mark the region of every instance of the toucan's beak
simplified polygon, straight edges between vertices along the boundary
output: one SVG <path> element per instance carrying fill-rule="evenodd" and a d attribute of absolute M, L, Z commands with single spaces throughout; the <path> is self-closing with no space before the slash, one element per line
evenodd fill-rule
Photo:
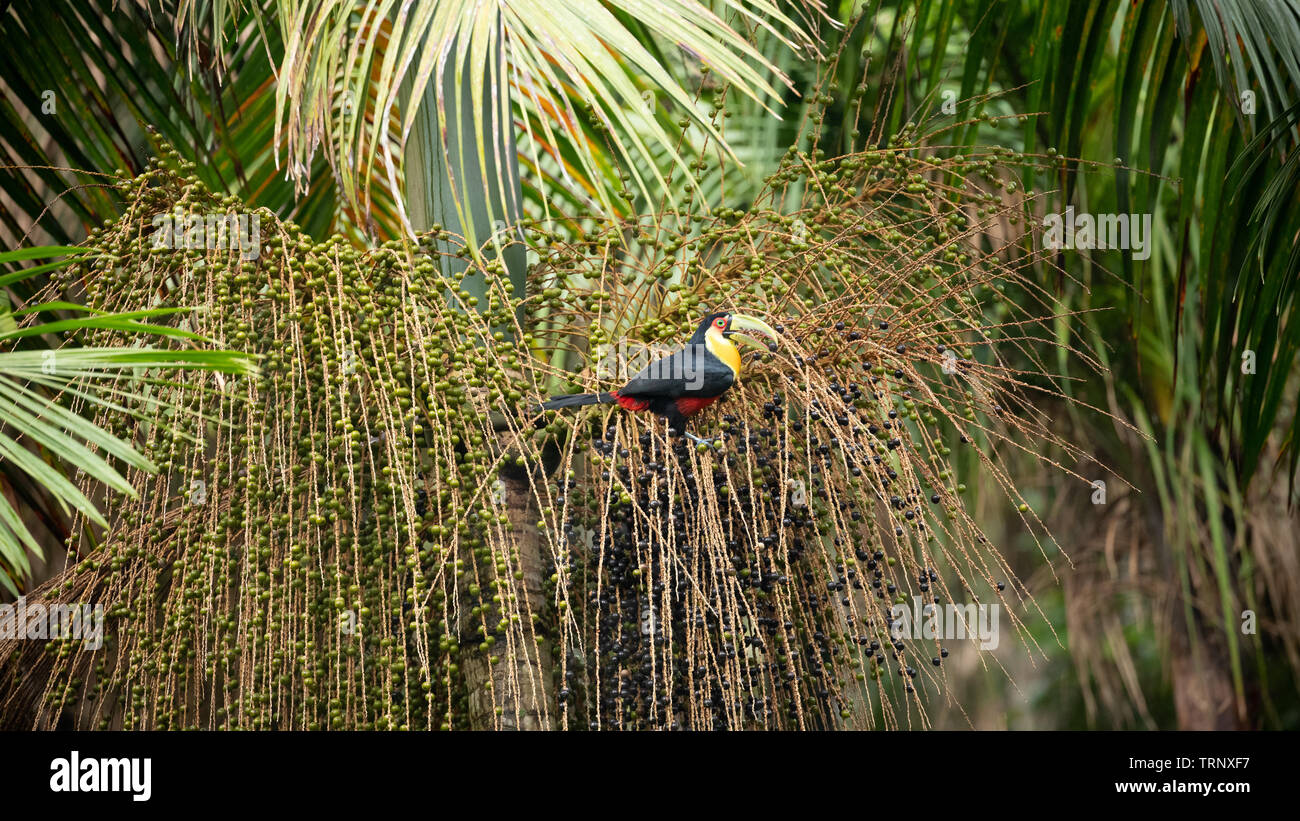
<path fill-rule="evenodd" d="M 768 350 L 768 345 L 744 332 L 749 331 L 761 333 L 768 336 L 775 341 L 779 340 L 779 335 L 771 326 L 757 318 L 741 314 L 732 314 L 727 335 L 737 338 L 746 344 L 764 351 Z"/>

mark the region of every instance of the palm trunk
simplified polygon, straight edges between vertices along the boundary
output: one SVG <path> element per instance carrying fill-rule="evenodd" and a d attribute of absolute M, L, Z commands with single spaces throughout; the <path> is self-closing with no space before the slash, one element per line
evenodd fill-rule
<path fill-rule="evenodd" d="M 1214 629 L 1205 629 L 1191 604 L 1185 601 L 1183 592 L 1177 581 L 1179 572 L 1174 563 L 1164 511 L 1157 500 L 1151 500 L 1144 506 L 1147 528 L 1161 558 L 1160 570 L 1165 579 L 1172 579 L 1174 616 L 1171 620 L 1170 652 L 1171 656 L 1171 676 L 1178 730 L 1228 730 L 1245 728 L 1245 717 L 1239 713 L 1226 648 L 1222 647 Z M 1193 629 L 1199 640 L 1194 647 L 1191 638 Z"/>
<path fill-rule="evenodd" d="M 1247 724 L 1237 710 L 1237 700 L 1229 667 L 1227 649 L 1220 647 L 1212 631 L 1200 629 L 1200 624 L 1189 626 L 1186 622 L 1186 616 L 1175 620 L 1171 643 L 1172 665 L 1172 681 L 1178 728 L 1182 730 L 1247 730 Z M 1189 629 L 1196 629 L 1202 638 L 1197 647 L 1191 647 Z"/>
<path fill-rule="evenodd" d="M 553 729 L 557 710 L 553 692 L 551 647 L 549 641 L 532 644 L 526 643 L 481 651 L 472 643 L 464 659 L 463 668 L 468 694 L 470 723 L 474 729 L 526 730 Z M 506 491 L 506 514 L 519 544 L 524 593 L 535 609 L 543 600 L 543 567 L 537 525 L 538 516 L 527 475 L 502 475 Z M 497 664 L 489 663 L 493 652 L 499 653 Z"/>
<path fill-rule="evenodd" d="M 492 238 L 494 244 L 484 253 L 501 257 L 517 295 L 525 294 L 526 258 L 522 244 L 503 244 L 518 237 L 522 198 L 504 54 L 497 39 L 495 84 L 490 70 L 484 78 L 484 111 L 474 111 L 468 69 L 458 89 L 454 69 L 450 64 L 441 84 L 447 113 L 445 145 L 440 137 L 436 79 L 426 87 L 405 154 L 406 196 L 412 228 L 423 233 L 437 224 L 477 247 Z M 476 642 L 470 642 L 461 667 L 468 693 L 470 724 L 475 729 L 551 729 L 556 710 L 549 645 L 514 643 L 479 652 Z M 520 476 L 504 476 L 506 512 L 516 537 L 524 587 L 535 609 L 543 600 L 543 563 L 537 524 L 538 516 L 527 474 Z M 447 277 L 464 270 L 469 262 L 453 256 L 451 242 L 440 241 L 442 273 Z M 480 272 L 465 276 L 462 287 L 486 305 L 487 284 Z M 501 144 L 487 144 L 484 165 L 478 164 L 476 121 L 482 122 L 485 140 L 500 133 Z M 500 658 L 495 665 L 489 661 L 494 653 Z M 500 328 L 510 336 L 512 328 Z"/>

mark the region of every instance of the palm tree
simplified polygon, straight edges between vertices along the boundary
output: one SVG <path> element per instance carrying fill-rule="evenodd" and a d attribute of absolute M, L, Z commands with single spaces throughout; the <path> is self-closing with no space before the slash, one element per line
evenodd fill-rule
<path fill-rule="evenodd" d="M 209 180 L 321 227 L 362 235 L 403 236 L 437 227 L 465 236 L 471 256 L 481 254 L 479 238 L 491 238 L 521 293 L 524 287 L 521 249 L 505 249 L 497 218 L 517 225 L 523 202 L 513 126 L 515 116 L 536 127 L 524 153 L 535 172 L 552 182 L 547 196 L 533 196 L 546 212 L 564 191 L 582 208 L 612 215 L 628 208 L 625 195 L 617 205 L 610 193 L 634 180 L 644 195 L 649 189 L 643 176 L 671 196 L 660 167 L 675 166 L 692 179 L 682 155 L 695 146 L 670 137 L 664 127 L 670 106 L 697 122 L 716 142 L 720 135 L 666 69 L 651 40 L 661 37 L 699 56 L 723 79 L 749 95 L 772 94 L 763 59 L 719 18 L 695 3 L 673 3 L 651 16 L 636 7 L 608 9 L 598 4 L 446 3 L 422 7 L 413 17 L 377 15 L 369 5 L 349 2 L 303 9 L 292 3 L 217 6 L 211 18 L 196 4 L 184 3 L 174 12 L 177 29 L 189 27 L 186 41 L 168 50 L 164 60 L 151 59 L 159 22 L 144 3 L 126 10 L 90 9 L 85 16 L 103 38 L 110 29 L 126 54 L 122 60 L 103 49 L 87 49 L 66 79 L 73 95 L 104 99 L 99 77 L 112 77 L 111 97 L 138 115 L 147 107 L 161 137 L 168 137 L 193 159 L 207 158 L 206 145 L 223 146 L 202 169 Z M 89 133 L 56 118 L 49 121 L 51 154 L 126 156 L 132 172 L 143 165 L 126 128 Z M 21 58 L 10 65 L 18 99 L 29 105 L 9 108 L 10 126 L 25 131 L 33 125 L 38 78 L 25 72 Z M 762 1 L 734 4 L 743 17 L 780 35 L 773 22 L 801 38 L 796 25 Z M 60 172 L 28 141 L 16 145 L 13 160 L 52 187 Z M 339 184 L 331 196 L 305 190 L 319 143 Z M 119 206 L 93 189 L 78 189 L 73 216 L 101 218 Z M 12 29 L 60 25 L 43 7 L 17 7 L 5 21 Z M 292 187 L 274 184 L 270 166 L 278 166 L 283 126 Z M 14 201 L 34 222 L 39 198 L 19 185 Z M 464 277 L 469 264 L 447 253 L 439 257 L 444 275 Z M 187 44 L 191 79 L 174 82 L 170 70 Z M 628 180 L 618 180 L 601 143 L 632 172 Z M 463 285 L 487 301 L 486 280 L 473 278 Z M 206 93 L 186 95 L 193 103 L 172 105 L 186 91 L 200 91 L 201 79 L 207 81 Z M 273 117 L 266 117 L 272 76 L 277 78 Z M 222 47 L 227 34 L 244 44 L 228 56 Z M 69 232 L 69 225 L 55 225 L 51 234 Z M 212 42 L 216 54 L 200 54 Z M 266 58 L 279 50 L 278 65 Z M 402 173 L 407 156 L 413 173 Z"/>
<path fill-rule="evenodd" d="M 462 199 L 453 196 L 460 227 L 470 237 L 449 237 L 444 229 L 405 235 L 363 255 L 343 249 L 337 237 L 313 245 L 289 223 L 275 232 L 275 252 L 263 261 L 233 265 L 209 257 L 167 259 L 168 299 L 185 300 L 204 282 L 216 288 L 222 312 L 201 318 L 216 339 L 244 338 L 266 346 L 268 374 L 250 387 L 247 405 L 221 404 L 221 418 L 240 445 L 236 452 L 220 430 L 215 434 L 213 465 L 207 452 L 192 452 L 183 458 L 182 476 L 215 473 L 214 485 L 223 489 L 219 505 L 176 515 L 167 508 L 167 494 L 144 495 L 123 510 L 102 564 L 93 558 L 87 573 L 60 586 L 60 594 L 112 602 L 114 613 L 129 623 L 139 618 L 111 572 L 125 555 L 168 558 L 140 566 L 128 587 L 149 579 L 174 614 L 161 629 L 169 634 L 153 648 L 174 647 L 207 675 L 225 678 L 238 691 L 234 715 L 211 693 L 181 702 L 140 698 L 120 691 L 121 676 L 137 675 L 116 664 L 104 688 L 83 695 L 78 720 L 108 722 L 109 726 L 311 726 L 322 716 L 331 724 L 407 725 L 410 721 L 434 721 L 440 713 L 426 709 L 412 711 L 417 684 L 437 704 L 445 701 L 445 721 L 491 722 L 494 726 L 544 725 L 557 713 L 569 727 L 572 715 L 595 711 L 585 720 L 633 726 L 643 721 L 665 722 L 669 715 L 658 702 L 672 691 L 657 689 L 649 713 L 601 707 L 613 693 L 599 691 L 603 674 L 606 684 L 633 679 L 631 671 L 605 667 L 629 660 L 622 627 L 612 633 L 601 610 L 623 605 L 597 594 L 588 607 L 587 585 L 600 590 L 606 572 L 619 600 L 656 606 L 638 590 L 642 571 L 626 557 L 589 569 L 568 539 L 576 537 L 574 515 L 591 522 L 632 522 L 607 548 L 615 554 L 645 542 L 662 551 L 662 538 L 646 531 L 629 506 L 642 504 L 629 492 L 595 495 L 591 486 L 582 500 L 560 502 L 547 477 L 526 468 L 516 485 L 535 502 L 537 530 L 545 533 L 547 553 L 535 557 L 517 510 L 495 511 L 487 490 L 501 463 L 530 466 L 557 460 L 571 463 L 593 420 L 549 421 L 543 429 L 528 431 L 514 413 L 502 413 L 502 400 L 518 405 L 522 386 L 531 392 L 566 373 L 571 364 L 591 364 L 590 348 L 538 364 L 528 346 L 536 342 L 546 352 L 567 350 L 572 332 L 586 326 L 593 342 L 606 331 L 629 330 L 644 339 L 669 339 L 701 299 L 743 299 L 784 311 L 786 296 L 763 287 L 775 277 L 805 295 L 789 309 L 804 311 L 801 331 L 810 337 L 791 336 L 787 365 L 813 358 L 819 345 L 861 341 L 847 333 L 844 340 L 820 337 L 813 315 L 821 297 L 832 317 L 848 317 L 880 291 L 910 293 L 917 300 L 936 287 L 945 306 L 926 315 L 923 328 L 907 304 L 879 304 L 877 316 L 897 316 L 892 333 L 902 339 L 914 330 L 960 338 L 970 320 L 956 282 L 982 285 L 984 273 L 953 271 L 950 282 L 936 280 L 940 267 L 899 263 L 898 245 L 917 248 L 930 224 L 904 218 L 910 205 L 879 223 L 863 214 L 884 214 L 841 184 L 823 190 L 827 173 L 815 150 L 810 159 L 792 154 L 774 168 L 783 180 L 751 181 L 753 216 L 726 207 L 711 216 L 710 203 L 696 196 L 689 206 L 677 203 L 662 162 L 681 184 L 690 164 L 682 162 L 677 138 L 642 116 L 638 129 L 658 136 L 666 157 L 616 148 L 635 138 L 641 145 L 644 134 L 623 134 L 631 122 L 625 100 L 638 86 L 618 78 L 609 46 L 583 40 L 580 26 L 602 24 L 601 38 L 607 44 L 624 44 L 616 15 L 557 18 L 581 49 L 553 43 L 570 94 L 590 97 L 593 89 L 612 87 L 621 106 L 594 105 L 595 130 L 623 155 L 629 189 L 648 199 L 651 187 L 641 181 L 660 180 L 655 196 L 667 196 L 651 216 L 680 220 L 684 227 L 710 220 L 715 225 L 678 229 L 680 240 L 640 234 L 637 214 L 593 229 L 573 220 L 561 230 L 534 230 L 533 240 L 555 244 L 543 278 L 566 275 L 569 268 L 591 270 L 586 251 L 618 246 L 616 267 L 630 310 L 606 321 L 599 306 L 609 300 L 598 275 L 561 290 L 558 299 L 544 288 L 538 300 L 556 310 L 551 328 L 515 322 L 510 334 L 490 330 L 512 324 L 511 311 L 516 302 L 492 260 L 479 254 Z M 955 554 L 946 563 L 966 584 L 988 583 L 979 568 L 999 564 L 975 539 L 976 527 L 958 503 L 958 487 L 945 472 L 896 452 L 903 439 L 877 440 L 878 428 L 859 425 L 835 438 L 852 452 L 844 459 L 822 459 L 804 451 L 779 450 L 784 472 L 806 483 L 812 501 L 783 517 L 771 505 L 783 503 L 786 487 L 747 461 L 735 502 L 727 509 L 728 530 L 760 504 L 765 518 L 809 529 L 810 537 L 783 544 L 797 555 L 810 550 L 819 575 L 836 565 L 843 585 L 847 557 L 840 548 L 864 517 L 855 495 L 860 486 L 860 460 L 871 460 L 894 477 L 907 476 L 909 499 L 924 488 L 954 521 L 943 531 L 952 538 Z M 824 642 L 824 632 L 844 628 L 808 595 L 816 580 L 811 568 L 792 581 L 764 557 L 738 569 L 726 529 L 705 524 L 711 495 L 694 492 L 680 498 L 675 515 L 700 521 L 699 576 L 708 583 L 709 613 L 722 614 L 726 623 L 711 622 L 702 612 L 683 622 L 680 651 L 701 641 L 722 642 L 728 675 L 752 678 L 759 685 L 757 656 L 739 652 L 737 632 L 751 645 L 782 618 L 751 616 L 754 607 L 809 625 L 806 634 L 772 642 Z M 800 652 L 789 664 L 794 696 L 773 694 L 771 708 L 714 698 L 704 691 L 681 695 L 695 723 L 832 726 L 862 707 L 856 721 L 896 726 L 900 719 L 889 699 L 914 696 L 913 686 L 889 696 L 885 689 L 867 689 L 866 656 L 854 655 L 862 687 L 841 685 L 816 661 L 817 651 Z M 266 629 L 276 645 L 275 667 L 286 662 L 283 607 L 302 593 L 314 633 L 322 616 L 319 606 L 331 601 L 348 629 L 321 633 L 338 653 L 315 656 L 327 668 L 361 653 L 368 671 L 399 677 L 397 691 L 378 696 L 374 683 L 354 691 L 352 678 L 335 681 L 325 668 L 293 671 L 269 678 L 260 643 L 240 640 L 213 658 L 214 645 L 234 627 L 250 629 L 245 605 L 267 601 Z M 119 290 L 92 295 L 96 309 L 109 310 L 138 295 L 153 270 L 139 258 L 140 222 L 117 220 L 99 241 L 107 252 L 128 257 Z M 80 670 L 85 658 L 72 652 L 52 670 L 25 668 L 23 648 L 13 650 L 6 658 L 20 682 L 8 700 L 20 717 L 31 711 L 43 721 L 62 716 L 61 707 L 70 706 L 64 696 L 38 707 L 32 700 L 53 679 Z M 133 187 L 144 193 L 127 203 L 132 212 L 148 215 L 179 203 L 214 207 L 213 194 L 185 174 L 192 172 L 182 159 L 179 179 L 151 171 Z M 820 372 L 812 382 L 791 379 L 796 369 L 757 384 L 788 398 L 791 413 L 815 414 L 798 423 L 805 437 L 813 423 L 832 424 L 814 409 L 838 400 L 838 381 Z M 465 269 L 485 276 L 484 314 L 462 310 L 476 299 L 465 283 L 445 302 L 422 278 L 432 272 L 445 271 L 438 243 L 450 239 L 464 245 Z M 917 425 L 918 447 L 940 459 L 947 449 L 921 433 L 919 425 L 964 425 L 937 396 L 948 397 L 951 387 L 936 383 L 918 408 L 905 390 L 888 411 Z M 900 520 L 872 515 L 861 526 L 898 543 L 900 570 L 910 576 L 929 568 L 919 583 L 923 590 L 936 578 L 937 560 L 921 542 L 915 556 Z M 526 50 L 522 37 L 508 41 L 513 70 L 534 68 L 534 80 L 524 77 L 519 92 L 549 112 L 574 111 L 536 79 L 555 70 Z M 700 52 L 711 38 L 693 39 L 683 21 L 719 34 L 717 20 L 684 3 L 679 16 L 642 21 L 643 35 L 671 34 L 674 41 Z M 673 453 L 668 481 L 693 483 L 699 474 L 691 460 L 716 458 L 682 449 L 651 428 L 641 435 L 628 428 L 605 436 L 638 436 L 648 453 Z M 494 13 L 470 30 L 432 31 L 465 53 L 493 55 L 491 34 L 512 29 Z M 470 173 L 446 150 L 445 168 L 454 181 L 488 176 L 486 159 L 491 154 L 498 169 L 495 189 L 510 176 L 502 149 L 482 150 L 486 128 L 474 127 L 480 171 Z M 851 155 L 838 162 L 837 174 L 906 200 L 916 191 L 899 191 L 870 167 L 882 159 Z M 302 73 L 310 93 L 292 100 L 302 105 L 309 134 L 324 86 L 301 62 L 281 66 L 281 95 Z M 696 122 L 716 151 L 722 145 L 719 123 L 725 120 L 721 92 L 700 113 L 678 98 L 679 115 Z M 744 90 L 744 80 L 758 75 L 725 53 L 701 54 L 729 91 Z M 595 672 L 585 707 L 564 696 L 578 659 L 590 660 Z M 583 145 L 550 154 L 569 175 L 592 176 L 595 160 L 583 160 Z M 646 557 L 645 576 L 657 595 L 674 569 L 671 554 Z M 385 122 L 400 74 L 384 75 L 382 65 L 374 122 Z M 584 217 L 609 217 L 614 201 L 600 195 L 600 183 L 585 186 Z M 374 213 L 366 176 L 358 175 L 344 210 Z M 602 482 L 600 453 L 583 455 L 571 482 Z M 977 402 L 951 398 L 972 419 L 983 410 L 997 374 L 981 378 Z M 205 609 L 199 621 L 182 614 L 190 597 L 223 595 L 227 604 Z M 871 276 L 853 277 L 849 265 L 822 273 L 824 261 L 848 254 L 867 266 Z M 301 30 L 317 33 L 321 26 L 353 24 L 353 17 L 335 21 L 329 14 L 306 13 Z M 125 631 L 116 653 L 155 652 L 139 644 L 147 631 Z M 795 602 L 762 602 L 777 584 L 796 584 Z M 544 656 L 554 650 L 560 682 L 554 702 L 547 696 L 549 668 Z M 365 159 L 395 166 L 380 141 L 366 143 Z M 644 55 L 629 43 L 618 46 L 629 65 L 646 68 Z M 269 407 L 285 409 L 259 435 L 253 421 Z M 850 213 L 861 230 L 837 233 L 827 217 L 847 219 Z M 899 361 L 893 380 L 936 363 Z M 364 469 L 331 460 L 323 450 L 325 441 Z M 774 202 L 795 203 L 795 215 L 767 207 L 767 196 L 783 192 Z M 660 255 L 683 252 L 683 270 L 674 274 Z M 266 691 L 296 679 L 307 689 L 302 694 Z M 851 400 L 862 413 L 886 414 L 866 397 Z M 459 644 L 481 630 L 477 653 L 468 647 L 457 662 Z M 504 437 L 485 421 L 500 412 L 505 424 Z M 226 562 L 201 558 L 215 549 L 230 548 Z M 307 522 L 276 506 L 311 509 Z M 354 529 L 340 530 L 338 513 L 349 510 Z M 248 669 L 254 678 L 239 685 L 232 668 Z M 139 524 L 166 521 L 163 531 L 149 534 Z M 193 385 L 178 385 L 176 402 L 185 402 Z M 765 551 L 775 545 L 776 535 L 748 548 Z M 763 426 L 761 418 L 746 411 L 743 425 Z M 541 558 L 552 572 L 549 588 L 542 581 Z M 910 156 L 884 157 L 888 165 L 913 162 Z M 886 559 L 863 554 L 854 560 L 866 565 Z M 688 597 L 664 606 L 698 608 Z M 389 327 L 412 329 L 395 337 L 378 331 Z M 598 77 L 583 74 L 585 66 L 605 66 Z M 499 637 L 507 651 L 499 658 L 493 648 Z M 149 664 L 148 677 L 171 667 Z M 408 99 L 419 99 L 418 83 L 407 90 Z M 612 660 L 598 648 L 613 641 Z M 327 703 L 317 699 L 322 688 L 334 695 Z M 481 87 L 481 79 L 466 88 L 470 97 Z M 353 42 L 369 43 L 369 27 Z M 669 78 L 651 73 L 661 90 Z M 463 80 L 449 86 L 453 94 L 465 89 Z M 411 437 L 426 448 L 407 450 Z M 972 170 L 956 162 L 954 175 Z M 788 699 L 788 716 L 775 710 Z M 878 606 L 862 597 L 866 613 Z M 569 127 L 566 138 L 575 141 L 579 132 Z M 891 343 L 898 357 L 906 344 Z M 763 488 L 761 497 L 749 497 L 751 489 Z M 421 43 L 426 33 L 422 28 L 412 42 Z M 357 618 L 365 629 L 354 639 Z M 765 7 L 768 19 L 784 19 Z M 327 562 L 331 572 L 321 572 L 318 562 Z M 921 524 L 908 509 L 906 521 Z M 427 668 L 435 660 L 444 674 Z M 449 88 L 444 77 L 433 88 Z"/>
<path fill-rule="evenodd" d="M 1120 612 L 1172 625 L 1174 699 L 1182 727 L 1274 723 L 1265 662 L 1280 644 L 1299 660 L 1291 544 L 1276 526 L 1293 495 L 1295 412 L 1287 390 L 1297 347 L 1291 300 L 1298 258 L 1295 252 L 1296 3 L 1209 2 L 1065 4 L 885 1 L 856 5 L 835 20 L 813 3 L 723 2 L 719 18 L 695 3 L 666 3 L 669 13 L 637 18 L 638 4 L 498 2 L 423 5 L 408 20 L 356 2 L 181 5 L 174 14 L 147 14 L 145 2 L 65 20 L 39 4 L 18 4 L 6 17 L 4 140 L 10 164 L 29 167 L 1 188 L 12 205 L 1 224 L 12 244 L 30 231 L 50 192 L 65 192 L 55 221 L 40 221 L 50 241 L 69 242 L 130 204 L 58 167 L 141 170 L 152 140 L 174 143 L 206 188 L 269 209 L 323 244 L 336 234 L 372 250 L 383 267 L 400 252 L 455 283 L 432 310 L 452 370 L 483 357 L 492 371 L 471 377 L 500 399 L 518 390 L 495 381 L 506 371 L 541 390 L 590 377 L 599 344 L 631 335 L 653 345 L 672 339 L 705 301 L 767 300 L 772 286 L 809 289 L 812 304 L 842 285 L 839 272 L 784 269 L 810 250 L 838 254 L 840 238 L 814 218 L 807 189 L 859 178 L 853 162 L 879 163 L 862 187 L 892 179 L 914 152 L 957 150 L 978 167 L 967 217 L 998 222 L 977 240 L 1036 271 L 1034 282 L 1011 283 L 979 322 L 1011 348 L 1007 366 L 1038 374 L 1044 361 L 1072 362 L 1067 348 L 1000 330 L 1020 308 L 1057 316 L 1052 338 L 1097 351 L 1101 378 L 1059 382 L 1060 408 L 1092 460 L 1057 443 L 1077 472 L 1108 464 L 1117 494 L 1124 476 L 1143 492 L 1118 496 L 1092 524 L 1140 533 L 1131 576 L 1115 577 L 1085 545 L 1066 589 L 1073 613 L 1090 613 L 1069 642 L 1089 677 L 1114 679 L 1134 655 L 1114 621 Z M 478 725 L 540 725 L 554 721 L 577 634 L 526 634 L 508 626 L 506 664 L 492 642 L 464 642 L 469 711 Z M 507 490 L 510 537 L 481 537 L 461 575 L 524 573 L 517 595 L 565 602 L 563 550 L 542 550 L 551 497 L 537 478 L 492 466 Z M 1110 252 L 1044 255 L 1035 234 L 1013 227 L 1065 208 L 1154 215 L 1151 259 Z M 508 443 L 521 434 L 496 409 L 491 426 L 502 453 L 575 464 L 574 483 L 598 477 L 604 468 L 571 448 L 589 429 L 550 421 L 544 453 Z M 130 111 L 103 124 L 41 113 L 46 44 L 30 32 L 57 31 L 84 47 L 55 93 L 55 111 Z M 773 282 L 764 243 L 741 252 L 710 231 L 766 225 L 767 234 L 792 233 L 776 245 Z M 489 354 L 495 334 L 529 347 L 548 362 Z M 455 471 L 481 457 L 473 427 L 462 432 Z M 298 351 L 325 372 L 351 349 Z M 493 605 L 459 587 L 453 598 L 477 619 Z M 920 289 L 933 273 L 896 259 L 903 280 Z M 436 486 L 424 492 L 464 510 L 478 503 Z M 356 261 L 324 258 L 326 245 L 303 257 L 327 271 Z M 388 317 L 384 305 L 350 293 L 330 296 L 331 312 L 357 298 Z M 1239 614 L 1258 611 L 1263 633 L 1242 637 Z M 764 275 L 720 274 L 735 255 Z M 504 315 L 513 296 L 528 294 L 528 314 Z M 453 703 L 455 687 L 433 676 L 431 691 Z M 465 394 L 451 407 L 484 410 L 481 396 Z M 597 519 L 623 514 L 599 504 L 585 509 Z M 826 701 L 813 712 L 831 724 L 837 713 Z M 1081 405 L 1107 409 L 1116 422 L 1100 421 Z M 505 608 L 526 623 L 542 611 Z M 888 727 L 885 701 L 868 702 Z M 382 371 L 371 386 L 397 390 Z M 346 584 L 329 601 L 351 602 Z M 541 637 L 540 654 L 518 649 Z M 394 418 L 413 411 L 397 397 Z"/>

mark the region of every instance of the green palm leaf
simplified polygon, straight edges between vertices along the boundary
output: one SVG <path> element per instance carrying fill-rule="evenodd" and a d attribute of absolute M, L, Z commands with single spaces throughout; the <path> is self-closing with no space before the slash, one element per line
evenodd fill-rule
<path fill-rule="evenodd" d="M 131 445 L 62 404 L 69 397 L 91 408 L 126 411 L 115 399 L 134 396 L 113 384 L 146 370 L 205 370 L 244 375 L 256 372 L 248 357 L 232 351 L 181 348 L 161 349 L 142 347 L 63 347 L 55 349 L 16 349 L 18 342 L 42 337 L 56 339 L 71 331 L 111 331 L 137 336 L 170 339 L 186 344 L 209 341 L 192 332 L 139 320 L 161 318 L 178 313 L 176 308 L 113 313 L 93 312 L 67 302 L 49 301 L 4 314 L 0 323 L 0 473 L 11 488 L 25 482 L 49 495 L 64 515 L 74 509 L 102 528 L 109 524 L 86 493 L 66 477 L 72 466 L 111 491 L 133 497 L 137 494 L 122 469 L 155 472 L 155 466 Z M 4 494 L 0 492 L 0 585 L 16 596 L 20 579 L 31 571 L 27 552 L 42 556 L 41 546 Z M 80 247 L 40 247 L 0 253 L 0 265 L 84 252 Z M 0 286 L 14 284 L 75 261 L 75 256 L 0 276 Z M 53 311 L 75 311 L 85 315 L 20 325 L 16 321 Z"/>
<path fill-rule="evenodd" d="M 643 39 L 633 35 L 623 20 L 637 20 L 656 40 L 690 53 L 738 92 L 757 100 L 776 99 L 778 85 L 789 81 L 723 15 L 760 27 L 792 48 L 813 47 L 799 25 L 768 0 L 726 0 L 713 5 L 687 0 L 666 0 L 651 7 L 624 1 L 463 0 L 400 6 L 390 0 L 337 0 L 308 4 L 282 0 L 264 12 L 255 5 L 250 14 L 262 23 L 278 26 L 284 47 L 278 70 L 274 144 L 286 148 L 288 173 L 304 187 L 321 144 L 346 200 L 357 213 L 368 213 L 376 180 L 399 180 L 404 142 L 414 126 L 426 86 L 453 90 L 435 97 L 441 133 L 462 110 L 486 113 L 473 119 L 473 140 L 444 164 L 459 208 L 469 200 L 471 189 L 485 191 L 493 214 L 505 214 L 516 189 L 505 178 L 503 131 L 514 130 L 516 105 L 520 120 L 542 126 L 530 135 L 555 154 L 566 153 L 586 185 L 590 206 L 611 215 L 619 212 L 610 176 L 603 171 L 607 152 L 631 174 L 636 191 L 673 198 L 680 187 L 694 188 L 696 180 L 674 134 L 656 117 L 657 106 L 670 106 L 723 146 L 722 136 Z M 578 122 L 598 122 L 606 145 L 599 147 Z M 195 20 L 199 3 L 184 0 L 177 19 Z M 402 112 L 397 137 L 389 127 L 403 96 L 412 101 Z M 656 104 L 648 106 L 641 94 L 646 86 L 657 91 Z M 470 168 L 498 169 L 494 178 L 465 171 Z M 241 10 L 236 2 L 222 8 L 232 20 Z M 470 232 L 473 221 L 461 212 L 460 222 Z M 488 56 L 504 51 L 505 66 Z M 192 44 L 203 31 L 189 27 Z M 670 167 L 676 171 L 675 184 L 667 182 Z"/>

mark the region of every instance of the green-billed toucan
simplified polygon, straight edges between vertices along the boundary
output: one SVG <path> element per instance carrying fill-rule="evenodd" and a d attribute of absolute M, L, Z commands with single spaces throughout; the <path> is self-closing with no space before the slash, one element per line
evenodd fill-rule
<path fill-rule="evenodd" d="M 766 349 L 765 345 L 743 332 L 756 331 L 777 339 L 777 332 L 763 321 L 746 315 L 721 312 L 706 316 L 685 346 L 671 355 L 652 362 L 620 389 L 608 392 L 575 394 L 555 396 L 540 406 L 547 410 L 598 404 L 616 404 L 632 412 L 649 411 L 667 419 L 672 427 L 697 442 L 704 441 L 684 430 L 686 419 L 711 404 L 731 387 L 741 371 L 741 354 L 730 338 L 734 337 L 761 349 Z"/>

